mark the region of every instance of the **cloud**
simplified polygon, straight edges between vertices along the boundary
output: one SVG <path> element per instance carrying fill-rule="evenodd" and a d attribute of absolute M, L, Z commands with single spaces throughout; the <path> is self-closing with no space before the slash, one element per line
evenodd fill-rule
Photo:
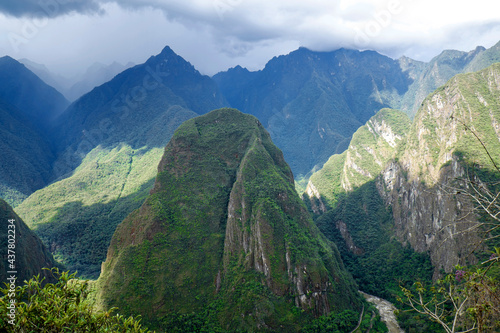
<path fill-rule="evenodd" d="M 14 50 L 14 57 L 25 57 L 45 63 L 50 62 L 71 68 L 71 62 L 79 66 L 87 66 L 90 61 L 110 62 L 114 60 L 139 62 L 168 45 L 202 72 L 211 74 L 238 64 L 254 69 L 262 68 L 268 60 L 274 56 L 287 53 L 301 46 L 318 51 L 328 51 L 340 48 L 371 49 L 395 58 L 405 55 L 425 62 L 445 49 L 472 50 L 478 45 L 491 46 L 500 38 L 500 12 L 494 10 L 497 0 L 475 0 L 475 5 L 448 0 L 247 0 L 19 0 L 0 3 L 0 12 L 10 16 L 0 22 L 0 42 L 0 50 Z"/>
<path fill-rule="evenodd" d="M 0 2 L 0 12 L 6 15 L 16 17 L 48 17 L 53 18 L 70 13 L 94 14 L 102 12 L 101 7 L 98 0 L 16 0 L 14 1 L 4 1 Z"/>

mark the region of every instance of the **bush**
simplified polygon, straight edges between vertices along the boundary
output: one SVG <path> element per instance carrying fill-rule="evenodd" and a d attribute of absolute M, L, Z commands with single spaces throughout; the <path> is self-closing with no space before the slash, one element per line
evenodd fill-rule
<path fill-rule="evenodd" d="M 141 333 L 151 332 L 141 327 L 140 320 L 131 317 L 125 318 L 118 314 L 111 315 L 118 309 L 114 308 L 107 311 L 97 311 L 89 297 L 91 281 L 76 279 L 76 273 L 61 272 L 56 268 L 52 268 L 52 273 L 56 277 L 57 283 L 47 283 L 38 276 L 34 277 L 21 286 L 16 286 L 14 290 L 10 285 L 0 289 L 2 296 L 0 300 L 0 331 L 21 333 L 28 332 L 69 332 L 73 333 L 84 332 L 108 332 Z M 15 310 L 12 310 L 14 300 Z"/>

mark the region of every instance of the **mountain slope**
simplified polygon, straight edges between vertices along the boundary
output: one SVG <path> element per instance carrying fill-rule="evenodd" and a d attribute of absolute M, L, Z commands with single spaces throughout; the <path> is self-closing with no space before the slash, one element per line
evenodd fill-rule
<path fill-rule="evenodd" d="M 413 118 L 420 107 L 423 100 L 436 89 L 444 84 L 456 74 L 478 71 L 500 61 L 500 42 L 489 49 L 479 46 L 473 50 L 468 52 L 453 50 L 446 50 L 434 58 L 429 63 L 421 64 L 405 57 L 399 59 L 402 69 L 415 79 L 400 103 L 393 106 L 393 107 L 401 109 Z"/>
<path fill-rule="evenodd" d="M 325 212 L 327 206 L 334 206 L 337 197 L 346 191 L 351 191 L 376 178 L 384 169 L 389 161 L 396 157 L 399 146 L 405 139 L 411 123 L 410 119 L 401 111 L 389 109 L 382 109 L 363 126 L 358 129 L 354 134 L 348 149 L 340 155 L 334 155 L 324 164 L 322 168 L 312 175 L 307 185 L 306 192 L 310 198 L 314 197 L 319 200 L 319 207 L 313 202 L 315 209 Z"/>
<path fill-rule="evenodd" d="M 232 106 L 258 117 L 270 133 L 276 143 L 283 151 L 298 180 L 307 180 L 310 174 L 328 160 L 331 155 L 342 152 L 347 148 L 352 134 L 380 109 L 386 107 L 403 110 L 412 119 L 425 97 L 457 74 L 482 69 L 500 60 L 500 43 L 487 50 L 481 46 L 470 52 L 465 52 L 450 50 L 444 51 L 427 63 L 416 61 L 406 57 L 394 60 L 372 51 L 362 52 L 342 49 L 331 52 L 315 52 L 301 48 L 287 55 L 271 59 L 263 70 L 254 73 L 239 67 L 220 73 L 213 77 Z"/>
<path fill-rule="evenodd" d="M 316 221 L 323 230 L 328 230 L 332 239 L 340 239 L 345 243 L 351 256 L 363 253 L 363 238 L 356 239 L 359 230 L 367 230 L 368 226 L 386 225 L 389 237 L 396 237 L 400 243 L 409 245 L 417 252 L 428 253 L 434 267 L 434 278 L 438 277 L 442 269 L 449 272 L 458 264 L 475 263 L 481 256 L 481 250 L 478 255 L 473 253 L 476 248 L 484 251 L 486 246 L 491 246 L 496 244 L 483 244 L 478 247 L 481 229 L 479 225 L 484 218 L 479 211 L 474 213 L 474 206 L 466 194 L 469 189 L 466 185 L 469 177 L 488 186 L 498 181 L 498 176 L 479 142 L 474 135 L 464 128 L 464 124 L 474 131 L 485 145 L 496 162 L 500 161 L 500 104 L 500 64 L 496 64 L 478 72 L 457 75 L 425 99 L 409 129 L 404 131 L 401 142 L 376 172 L 370 173 L 371 177 L 353 172 L 367 170 L 374 163 L 365 159 L 353 160 L 358 168 L 345 168 L 349 164 L 344 156 L 354 150 L 361 151 L 364 145 L 351 143 L 356 149 L 350 148 L 343 156 L 332 157 L 324 168 L 311 177 L 311 182 L 316 192 L 309 190 L 313 209 L 320 213 L 321 203 L 329 202 L 334 209 Z M 370 212 L 369 216 L 352 219 L 347 223 L 345 214 L 355 211 L 352 206 L 344 206 L 349 202 Z M 390 207 L 390 217 L 374 214 L 375 209 L 368 203 L 378 196 L 378 207 Z M 373 156 L 378 156 L 387 149 L 380 147 L 375 149 Z M 363 192 L 371 194 L 363 199 Z M 355 188 L 345 185 L 355 183 Z"/>
<path fill-rule="evenodd" d="M 159 55 L 152 57 L 144 64 L 133 67 L 116 76 L 113 80 L 95 88 L 72 104 L 59 119 L 54 131 L 57 153 L 53 175 L 58 181 L 32 195 L 18 207 L 18 212 L 36 231 L 49 246 L 52 252 L 57 254 L 70 269 L 78 269 L 82 276 L 97 278 L 115 227 L 133 210 L 140 207 L 153 183 L 156 172 L 156 165 L 160 161 L 164 147 L 168 142 L 174 131 L 183 121 L 222 106 L 224 101 L 211 79 L 200 74 L 187 62 L 166 47 Z"/>
<path fill-rule="evenodd" d="M 47 130 L 56 117 L 63 112 L 69 103 L 60 93 L 50 86 L 49 86 L 23 65 L 10 57 L 6 56 L 0 58 L 0 99 L 18 108 L 37 128 L 41 128 Z"/>
<path fill-rule="evenodd" d="M 233 106 L 258 117 L 270 133 L 277 145 L 282 149 L 294 172 L 298 178 L 304 176 L 316 165 L 322 165 L 333 153 L 339 153 L 346 149 L 351 136 L 355 131 L 381 108 L 390 106 L 406 92 L 411 81 L 407 75 L 401 71 L 398 62 L 372 51 L 361 52 L 343 49 L 331 52 L 315 52 L 302 48 L 287 55 L 271 59 L 263 70 L 251 75 L 240 70 L 234 70 L 218 74 L 214 78 Z M 247 83 L 244 87 L 228 84 L 244 74 L 242 81 Z"/>
<path fill-rule="evenodd" d="M 51 168 L 55 157 L 50 143 L 48 130 L 54 119 L 69 103 L 53 88 L 47 85 L 23 65 L 6 55 L 0 59 L 0 194 L 9 204 L 16 206 L 32 193 L 48 184 L 51 179 Z"/>
<path fill-rule="evenodd" d="M 117 306 L 129 313 L 138 313 L 155 325 L 169 325 L 161 320 L 172 315 L 194 313 L 206 320 L 210 319 L 232 331 L 239 329 L 253 331 L 267 330 L 288 332 L 297 331 L 307 316 L 300 316 L 296 306 L 313 316 L 350 309 L 358 310 L 361 306 L 355 287 L 343 266 L 335 246 L 324 238 L 314 225 L 294 188 L 293 176 L 280 151 L 273 144 L 269 135 L 257 119 L 233 109 L 221 109 L 188 121 L 180 126 L 167 146 L 158 168 L 158 173 L 153 190 L 141 208 L 135 211 L 122 222 L 115 232 L 98 282 L 101 301 L 104 307 Z"/>
<path fill-rule="evenodd" d="M 0 100 L 0 195 L 10 204 L 14 206 L 18 205 L 26 198 L 35 191 L 45 186 L 50 179 L 51 162 L 55 159 L 48 142 L 39 131 L 34 128 L 20 110 L 15 107 Z"/>
<path fill-rule="evenodd" d="M 8 271 L 17 271 L 13 273 L 17 278 L 17 286 L 24 280 L 28 280 L 36 275 L 44 277 L 49 281 L 53 281 L 53 277 L 51 273 L 41 268 L 61 267 L 55 261 L 50 253 L 35 233 L 29 229 L 24 222 L 3 199 L 0 199 L 0 226 L 3 231 L 0 235 L 0 245 L 4 252 L 3 258 L 0 262 L 0 281 L 7 282 L 7 278 L 12 274 Z M 9 243 L 15 246 L 11 252 L 7 253 Z M 13 257 L 7 255 L 13 253 Z"/>

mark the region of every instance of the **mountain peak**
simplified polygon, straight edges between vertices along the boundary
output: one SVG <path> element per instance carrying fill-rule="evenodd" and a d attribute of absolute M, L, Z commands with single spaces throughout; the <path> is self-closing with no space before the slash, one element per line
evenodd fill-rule
<path fill-rule="evenodd" d="M 356 290 L 338 258 L 338 252 L 320 233 L 294 189 L 293 176 L 280 151 L 272 142 L 269 135 L 257 118 L 226 107 L 186 121 L 178 129 L 165 149 L 153 190 L 141 208 L 130 215 L 115 231 L 99 283 L 105 293 L 101 294 L 107 306 L 133 309 L 147 320 L 179 311 L 200 313 L 211 304 L 218 304 L 218 321 L 225 329 L 254 331 L 258 327 L 270 327 L 274 329 L 289 332 L 297 325 L 296 306 L 315 316 L 349 309 L 358 310 L 360 305 Z M 134 286 L 144 277 L 156 294 L 146 298 L 139 297 Z M 122 269 L 131 273 L 126 276 L 121 274 Z M 140 262 L 141 269 L 134 266 Z"/>

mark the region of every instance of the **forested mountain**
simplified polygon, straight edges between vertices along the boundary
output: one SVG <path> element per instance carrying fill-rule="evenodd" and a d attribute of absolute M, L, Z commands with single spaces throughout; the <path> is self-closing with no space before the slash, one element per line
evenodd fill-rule
<path fill-rule="evenodd" d="M 56 117 L 60 114 L 69 103 L 66 99 L 53 88 L 46 84 L 24 66 L 12 58 L 5 56 L 0 59 L 0 196 L 14 206 L 18 205 L 33 192 L 47 185 L 50 181 L 54 156 L 48 136 L 48 130 Z"/>
<path fill-rule="evenodd" d="M 444 51 L 427 63 L 416 61 L 406 57 L 394 60 L 372 51 L 362 52 L 342 49 L 331 52 L 315 52 L 302 48 L 287 55 L 272 59 L 262 71 L 253 72 L 237 67 L 218 74 L 213 77 L 232 106 L 258 117 L 262 122 L 284 154 L 298 180 L 309 176 L 312 170 L 322 166 L 331 155 L 345 151 L 353 133 L 380 109 L 386 107 L 400 109 L 413 118 L 423 99 L 430 93 L 457 74 L 482 69 L 500 60 L 500 43 L 487 50 L 479 47 L 470 52 L 465 52 L 450 50 Z"/>
<path fill-rule="evenodd" d="M 293 176 L 280 151 L 274 144 L 258 119 L 233 109 L 221 109 L 185 122 L 177 130 L 167 146 L 158 167 L 158 175 L 153 189 L 141 208 L 135 211 L 120 224 L 113 237 L 98 285 L 101 300 L 104 307 L 118 306 L 127 313 L 141 314 L 145 320 L 167 331 L 176 331 L 174 317 L 193 313 L 198 320 L 209 322 L 226 330 L 296 332 L 309 320 L 320 315 L 347 310 L 361 311 L 361 301 L 351 277 L 344 268 L 335 245 L 327 241 L 314 224 L 303 203 L 295 191 Z M 305 311 L 302 315 L 297 307 Z"/>
<path fill-rule="evenodd" d="M 259 118 L 289 162 L 297 178 L 301 178 L 310 172 L 317 164 L 322 165 L 333 153 L 340 153 L 346 149 L 352 134 L 381 108 L 393 105 L 396 99 L 403 95 L 411 82 L 409 77 L 402 72 L 397 61 L 371 51 L 362 52 L 343 49 L 331 52 L 315 52 L 302 48 L 287 55 L 272 59 L 263 70 L 256 73 L 248 73 L 241 69 L 218 74 L 213 78 L 218 83 L 231 105 L 243 111 L 254 115 Z M 235 81 L 246 82 L 240 85 L 228 84 Z"/>
<path fill-rule="evenodd" d="M 69 103 L 58 91 L 44 82 L 29 70 L 22 64 L 8 56 L 0 57 L 0 99 L 18 108 L 35 127 L 46 130 L 50 127 L 52 122 L 65 110 Z"/>
<path fill-rule="evenodd" d="M 188 63 L 167 47 L 159 55 L 152 57 L 145 63 L 129 69 L 118 75 L 111 81 L 96 88 L 73 103 L 59 118 L 54 130 L 54 134 L 57 158 L 54 164 L 53 176 L 57 181 L 28 198 L 18 209 L 19 213 L 49 246 L 51 250 L 62 258 L 69 268 L 76 269 L 84 276 L 97 278 L 115 227 L 133 210 L 139 207 L 153 184 L 157 165 L 163 153 L 163 149 L 177 127 L 186 120 L 224 105 L 224 101 L 215 84 L 209 77 L 203 76 Z"/>
<path fill-rule="evenodd" d="M 252 72 L 238 66 L 211 78 L 202 74 L 168 47 L 145 63 L 129 68 L 71 103 L 9 56 L 0 59 L 0 194 L 39 236 L 55 256 L 70 269 L 87 278 L 97 279 L 101 307 L 117 305 L 126 313 L 141 314 L 154 325 L 174 327 L 185 319 L 229 330 L 254 328 L 297 331 L 320 314 L 345 312 L 356 321 L 362 304 L 355 287 L 392 300 L 400 285 L 420 279 L 426 282 L 452 270 L 456 264 L 473 264 L 485 258 L 472 254 L 474 248 L 484 252 L 499 244 L 485 243 L 478 247 L 479 233 L 464 232 L 478 227 L 487 217 L 475 213 L 467 191 L 474 184 L 497 190 L 498 177 L 476 136 L 485 144 L 494 160 L 500 165 L 500 65 L 490 65 L 500 60 L 500 43 L 489 49 L 479 47 L 469 52 L 446 50 L 426 64 L 405 57 L 395 60 L 372 51 L 339 50 L 331 52 L 316 52 L 303 48 L 273 59 L 260 71 Z M 294 177 L 304 187 L 306 208 L 294 191 Z M 231 109 L 219 109 L 230 105 L 248 114 Z"/>
<path fill-rule="evenodd" d="M 500 65 L 497 64 L 475 73 L 457 75 L 426 98 L 410 126 L 409 121 L 399 110 L 382 110 L 354 135 L 348 150 L 341 155 L 332 156 L 324 167 L 312 176 L 307 189 L 311 209 L 317 213 L 316 222 L 331 240 L 337 241 L 344 259 L 363 289 L 390 298 L 390 288 L 397 288 L 396 280 L 414 279 L 417 273 L 423 278 L 433 274 L 435 279 L 444 271 L 451 272 L 457 264 L 473 264 L 490 256 L 486 250 L 488 246 L 491 249 L 499 243 L 480 243 L 481 238 L 493 236 L 481 234 L 486 230 L 480 226 L 488 221 L 482 210 L 476 210 L 469 193 L 477 186 L 488 186 L 495 193 L 498 192 L 498 173 L 484 149 L 481 142 L 485 145 L 494 161 L 500 163 Z M 419 261 L 420 272 L 412 269 L 413 278 L 406 275 L 410 270 L 400 269 L 411 262 L 414 268 Z M 410 247 L 403 257 L 400 243 Z M 419 258 L 416 251 L 424 256 Z"/>
<path fill-rule="evenodd" d="M 88 68 L 84 73 L 77 74 L 69 78 L 52 72 L 45 66 L 31 61 L 27 59 L 19 59 L 19 61 L 45 82 L 56 89 L 70 101 L 74 101 L 86 93 L 90 92 L 94 87 L 99 86 L 111 80 L 113 77 L 134 65 L 133 63 L 127 63 L 125 66 L 117 62 L 114 62 L 109 65 L 105 65 L 101 63 L 95 63 Z"/>

